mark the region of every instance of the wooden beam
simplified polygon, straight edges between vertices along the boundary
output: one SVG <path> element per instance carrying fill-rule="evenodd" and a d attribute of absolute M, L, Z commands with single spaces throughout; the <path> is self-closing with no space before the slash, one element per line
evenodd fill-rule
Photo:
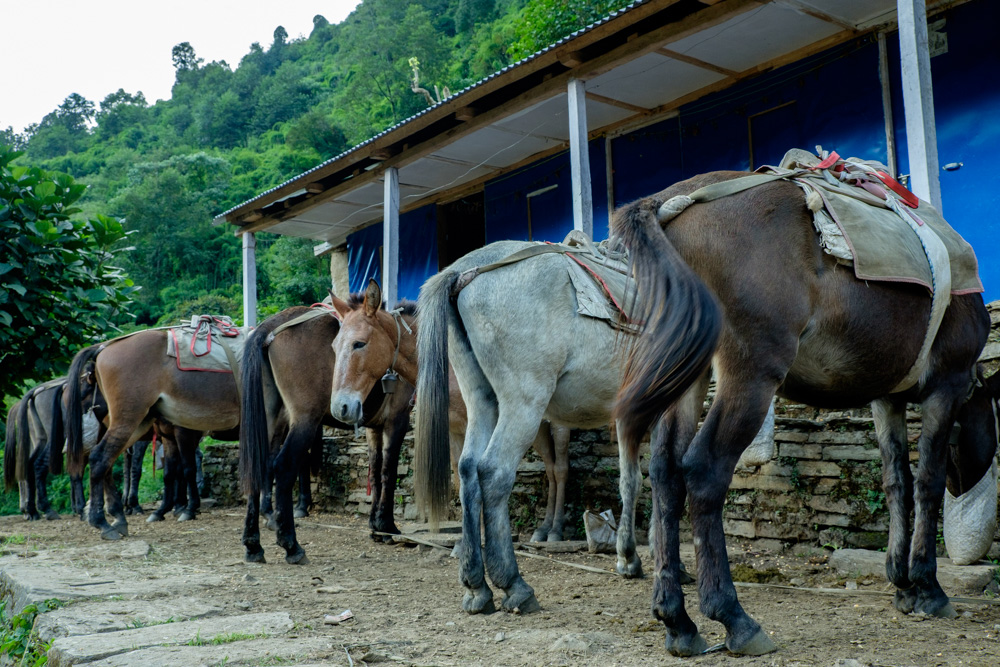
<path fill-rule="evenodd" d="M 738 72 L 677 52 L 664 48 L 658 48 L 655 52 L 671 59 L 687 63 L 703 69 L 713 71 L 728 76 L 736 76 Z"/>
<path fill-rule="evenodd" d="M 607 105 L 635 112 L 638 114 L 647 114 L 651 111 L 649 108 L 636 105 L 612 98 L 590 92 L 586 92 L 587 99 Z"/>
<path fill-rule="evenodd" d="M 577 67 L 585 61 L 580 51 L 571 51 L 561 55 L 558 60 L 565 66 L 571 68 Z"/>
<path fill-rule="evenodd" d="M 313 194 L 317 194 L 322 192 L 326 188 L 320 181 L 316 181 L 311 183 L 308 183 L 305 187 L 306 192 Z"/>
<path fill-rule="evenodd" d="M 472 106 L 467 106 L 455 111 L 455 119 L 464 122 L 470 120 L 478 114 L 478 110 Z"/>
<path fill-rule="evenodd" d="M 886 162 L 890 175 L 897 178 L 898 174 L 896 143 L 894 130 L 892 96 L 886 33 L 881 30 L 878 34 L 879 71 L 881 88 L 885 135 L 887 149 Z"/>

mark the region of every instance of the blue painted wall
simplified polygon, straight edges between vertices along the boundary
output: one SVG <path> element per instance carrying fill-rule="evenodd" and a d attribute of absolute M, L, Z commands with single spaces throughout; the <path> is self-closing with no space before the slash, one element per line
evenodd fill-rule
<path fill-rule="evenodd" d="M 437 231 L 436 206 L 430 205 L 400 215 L 400 237 L 399 298 L 417 300 L 421 284 L 438 270 Z M 354 292 L 363 291 L 367 286 L 369 279 L 373 278 L 381 284 L 381 254 L 383 243 L 383 224 L 378 223 L 348 236 L 347 240 L 350 290 Z"/>

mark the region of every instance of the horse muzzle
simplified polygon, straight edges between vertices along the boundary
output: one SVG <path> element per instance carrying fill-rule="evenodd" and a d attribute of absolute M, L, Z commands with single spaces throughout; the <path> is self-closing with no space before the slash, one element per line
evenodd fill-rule
<path fill-rule="evenodd" d="M 355 394 L 338 394 L 331 398 L 331 414 L 333 418 L 347 424 L 361 424 L 363 420 L 363 413 L 361 397 Z"/>

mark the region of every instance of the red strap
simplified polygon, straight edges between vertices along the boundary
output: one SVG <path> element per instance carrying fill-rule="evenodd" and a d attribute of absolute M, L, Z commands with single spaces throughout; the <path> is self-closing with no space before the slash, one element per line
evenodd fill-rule
<path fill-rule="evenodd" d="M 811 169 L 828 169 L 834 165 L 840 160 L 840 156 L 834 151 L 831 151 L 828 157 Z"/>
<path fill-rule="evenodd" d="M 910 191 L 886 173 L 879 171 L 875 172 L 884 184 L 901 198 L 902 202 L 911 208 L 918 208 L 919 204 L 919 199 Z"/>

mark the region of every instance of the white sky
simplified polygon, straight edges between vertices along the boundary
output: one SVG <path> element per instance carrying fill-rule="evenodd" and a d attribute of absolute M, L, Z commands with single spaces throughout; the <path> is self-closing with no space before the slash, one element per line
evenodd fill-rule
<path fill-rule="evenodd" d="M 255 40 L 266 48 L 272 43 L 274 29 L 282 24 L 291 39 L 311 33 L 313 16 L 320 13 L 331 23 L 340 23 L 359 4 L 359 0 L 173 0 L 166 2 L 146 0 L 0 0 L 0 67 L 6 76 L 0 92 L 0 129 L 12 126 L 18 132 L 56 108 L 69 94 L 77 92 L 98 106 L 103 97 L 122 88 L 131 94 L 141 90 L 150 104 L 169 97 L 175 74 L 170 54 L 174 45 L 188 40 L 203 61 L 224 60 L 234 69 Z"/>

